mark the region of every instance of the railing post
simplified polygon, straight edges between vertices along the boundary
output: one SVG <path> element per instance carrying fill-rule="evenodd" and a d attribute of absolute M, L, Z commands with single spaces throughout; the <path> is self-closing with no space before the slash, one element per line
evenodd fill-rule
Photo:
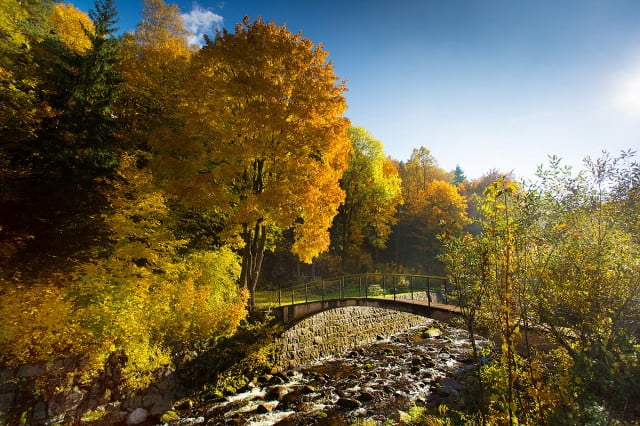
<path fill-rule="evenodd" d="M 277 296 L 278 306 L 281 306 L 281 290 L 280 285 L 277 291 Z"/>
<path fill-rule="evenodd" d="M 396 276 L 392 276 L 393 292 L 393 296 L 394 302 L 396 299 Z"/>
<path fill-rule="evenodd" d="M 293 288 L 291 290 L 291 303 L 292 305 L 295 304 L 294 293 L 295 292 Z"/>
<path fill-rule="evenodd" d="M 427 297 L 428 305 L 430 308 L 431 304 L 431 300 L 430 283 L 430 279 L 427 275 Z"/>
<path fill-rule="evenodd" d="M 360 275 L 358 278 L 358 296 L 359 298 L 363 296 L 361 294 L 362 284 L 362 278 Z"/>
<path fill-rule="evenodd" d="M 323 279 L 321 279 L 322 291 L 322 300 L 324 303 L 325 297 L 325 284 Z"/>
<path fill-rule="evenodd" d="M 369 298 L 368 297 L 368 290 L 367 275 L 365 275 L 365 299 Z"/>
<path fill-rule="evenodd" d="M 447 279 L 445 279 L 444 282 L 444 303 L 447 304 L 448 304 L 447 289 Z"/>
<path fill-rule="evenodd" d="M 305 303 L 308 303 L 308 283 L 305 283 Z"/>
<path fill-rule="evenodd" d="M 414 300 L 413 287 L 413 276 L 410 276 L 410 280 L 409 278 L 410 284 L 411 300 Z"/>
<path fill-rule="evenodd" d="M 386 281 L 384 273 L 382 275 L 382 282 L 383 292 L 383 296 L 386 297 Z"/>
<path fill-rule="evenodd" d="M 344 293 L 345 279 L 344 274 L 341 279 L 339 290 L 339 296 L 341 299 L 344 298 Z"/>

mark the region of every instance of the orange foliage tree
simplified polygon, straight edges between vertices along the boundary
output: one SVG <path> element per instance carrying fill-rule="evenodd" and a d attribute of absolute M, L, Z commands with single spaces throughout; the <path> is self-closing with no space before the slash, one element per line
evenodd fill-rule
<path fill-rule="evenodd" d="M 225 235 L 228 241 L 236 241 L 242 252 L 242 269 L 240 282 L 253 296 L 260 273 L 268 232 L 293 228 L 295 239 L 291 250 L 303 261 L 308 262 L 329 246 L 329 228 L 345 193 L 339 188 L 339 180 L 347 166 L 350 145 L 347 133 L 349 122 L 343 115 L 347 105 L 343 96 L 346 87 L 337 77 L 324 49 L 298 34 L 260 19 L 250 24 L 246 17 L 244 23 L 237 25 L 235 33 L 223 32 L 217 34 L 214 42 L 210 41 L 193 57 L 185 101 L 185 126 L 170 137 L 156 139 L 153 146 L 156 156 L 155 173 L 168 191 L 190 207 L 201 207 L 225 214 Z"/>

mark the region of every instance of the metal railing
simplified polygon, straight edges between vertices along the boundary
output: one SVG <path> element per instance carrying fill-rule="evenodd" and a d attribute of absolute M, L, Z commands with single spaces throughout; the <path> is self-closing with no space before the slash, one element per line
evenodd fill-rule
<path fill-rule="evenodd" d="M 292 304 L 348 298 L 390 298 L 403 300 L 426 301 L 430 307 L 432 302 L 445 304 L 454 303 L 451 286 L 447 284 L 447 277 L 426 275 L 378 273 L 367 273 L 365 274 L 347 275 L 326 279 L 319 279 L 290 287 L 273 290 L 258 291 L 256 295 L 256 301 L 258 305 L 266 307 L 271 306 L 280 306 Z"/>

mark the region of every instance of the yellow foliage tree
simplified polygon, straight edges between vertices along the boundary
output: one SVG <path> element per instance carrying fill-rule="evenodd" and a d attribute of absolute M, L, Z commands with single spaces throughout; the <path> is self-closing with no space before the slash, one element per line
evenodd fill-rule
<path fill-rule="evenodd" d="M 56 32 L 57 38 L 62 42 L 65 47 L 74 51 L 79 54 L 83 54 L 93 46 L 87 34 L 87 32 L 91 34 L 94 32 L 94 25 L 88 15 L 70 4 L 58 3 L 53 6 L 52 24 Z"/>
<path fill-rule="evenodd" d="M 155 139 L 153 145 L 156 155 L 155 172 L 168 191 L 189 206 L 205 208 L 226 214 L 226 236 L 238 242 L 242 248 L 241 284 L 253 294 L 258 280 L 269 229 L 294 229 L 295 239 L 292 250 L 306 263 L 329 246 L 329 228 L 345 193 L 339 188 L 339 180 L 347 165 L 349 142 L 347 135 L 349 121 L 342 116 L 346 108 L 344 83 L 338 80 L 322 46 L 314 46 L 311 41 L 282 27 L 258 20 L 250 25 L 248 18 L 231 33 L 218 33 L 214 42 L 210 41 L 193 57 L 185 99 L 186 125 L 177 134 Z"/>
<path fill-rule="evenodd" d="M 420 213 L 421 218 L 426 231 L 435 235 L 458 233 L 469 221 L 466 214 L 466 200 L 458 191 L 456 186 L 441 180 L 434 180 L 427 184 L 425 189 L 420 191 L 416 207 Z"/>
<path fill-rule="evenodd" d="M 172 130 L 182 125 L 180 105 L 185 102 L 184 87 L 185 82 L 189 77 L 187 73 L 189 61 L 192 54 L 187 42 L 188 31 L 184 29 L 179 9 L 176 5 L 168 6 L 161 0 L 146 0 L 142 12 L 143 20 L 137 25 L 135 34 L 125 36 L 122 70 L 125 80 L 125 93 L 123 101 L 123 119 L 127 124 L 127 133 L 134 144 L 142 144 L 144 148 L 148 147 L 150 138 L 165 139 Z"/>
<path fill-rule="evenodd" d="M 360 250 L 366 239 L 376 249 L 383 249 L 391 231 L 391 226 L 397 222 L 396 215 L 398 205 L 402 203 L 401 182 L 397 169 L 391 161 L 384 156 L 382 143 L 374 138 L 362 127 L 349 129 L 349 134 L 352 144 L 352 150 L 349 161 L 349 166 L 341 181 L 341 186 L 346 192 L 345 202 L 341 205 L 332 228 L 334 245 L 340 252 L 342 259 L 342 271 L 346 271 L 346 261 L 353 251 Z"/>

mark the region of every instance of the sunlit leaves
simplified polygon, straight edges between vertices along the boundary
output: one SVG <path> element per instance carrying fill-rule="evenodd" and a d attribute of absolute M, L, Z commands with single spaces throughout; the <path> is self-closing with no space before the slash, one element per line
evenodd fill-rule
<path fill-rule="evenodd" d="M 396 214 L 397 206 L 402 203 L 400 177 L 394 164 L 384 156 L 382 144 L 371 136 L 364 128 L 359 127 L 348 130 L 352 146 L 348 167 L 341 180 L 341 186 L 347 195 L 334 221 L 332 230 L 334 246 L 343 258 L 343 269 L 347 259 L 352 253 L 357 256 L 365 241 L 377 249 L 384 248 L 392 227 L 397 221 Z"/>
<path fill-rule="evenodd" d="M 56 37 L 68 48 L 80 54 L 82 54 L 92 47 L 91 41 L 87 35 L 93 33 L 94 29 L 94 25 L 88 15 L 69 4 L 61 3 L 56 3 L 53 8 L 52 23 L 56 33 Z"/>
<path fill-rule="evenodd" d="M 638 394 L 630 383 L 638 381 L 636 335 L 640 312 L 637 298 L 640 250 L 635 228 L 639 205 L 632 201 L 638 186 L 638 166 L 630 152 L 616 158 L 606 154 L 597 159 L 586 159 L 584 170 L 577 173 L 562 165 L 558 158 L 551 157 L 549 166 L 539 168 L 539 181 L 522 188 L 505 178 L 495 182 L 485 190 L 483 233 L 463 243 L 459 238 L 447 241 L 444 259 L 454 280 L 465 294 L 473 294 L 466 308 L 480 307 L 479 316 L 494 319 L 489 327 L 502 341 L 499 367 L 504 378 L 493 382 L 496 395 L 503 395 L 502 405 L 495 405 L 495 415 L 552 423 L 567 416 L 581 423 L 591 421 L 584 401 L 597 401 L 613 413 L 621 409 Z M 559 348 L 552 362 L 563 362 L 551 377 L 545 377 L 540 370 L 546 359 L 529 347 L 516 351 L 514 345 L 518 333 L 526 335 L 532 326 L 543 332 Z M 525 399 L 515 398 L 524 389 L 535 398 L 531 404 Z M 548 390 L 554 382 L 563 384 L 558 395 Z M 553 413 L 561 406 L 565 413 Z M 482 248 L 480 258 L 474 247 Z"/>
<path fill-rule="evenodd" d="M 235 33 L 221 32 L 192 58 L 185 93 L 187 101 L 183 105 L 184 127 L 151 142 L 156 156 L 154 164 L 156 176 L 168 191 L 187 205 L 222 212 L 227 216 L 225 235 L 230 239 L 242 238 L 244 246 L 242 282 L 253 289 L 259 272 L 268 226 L 284 229 L 293 228 L 295 236 L 293 251 L 306 263 L 329 246 L 328 229 L 344 194 L 337 184 L 346 166 L 349 144 L 346 132 L 349 121 L 342 116 L 346 108 L 343 83 L 339 82 L 324 50 L 299 34 L 291 34 L 286 28 L 260 21 L 238 25 Z"/>

